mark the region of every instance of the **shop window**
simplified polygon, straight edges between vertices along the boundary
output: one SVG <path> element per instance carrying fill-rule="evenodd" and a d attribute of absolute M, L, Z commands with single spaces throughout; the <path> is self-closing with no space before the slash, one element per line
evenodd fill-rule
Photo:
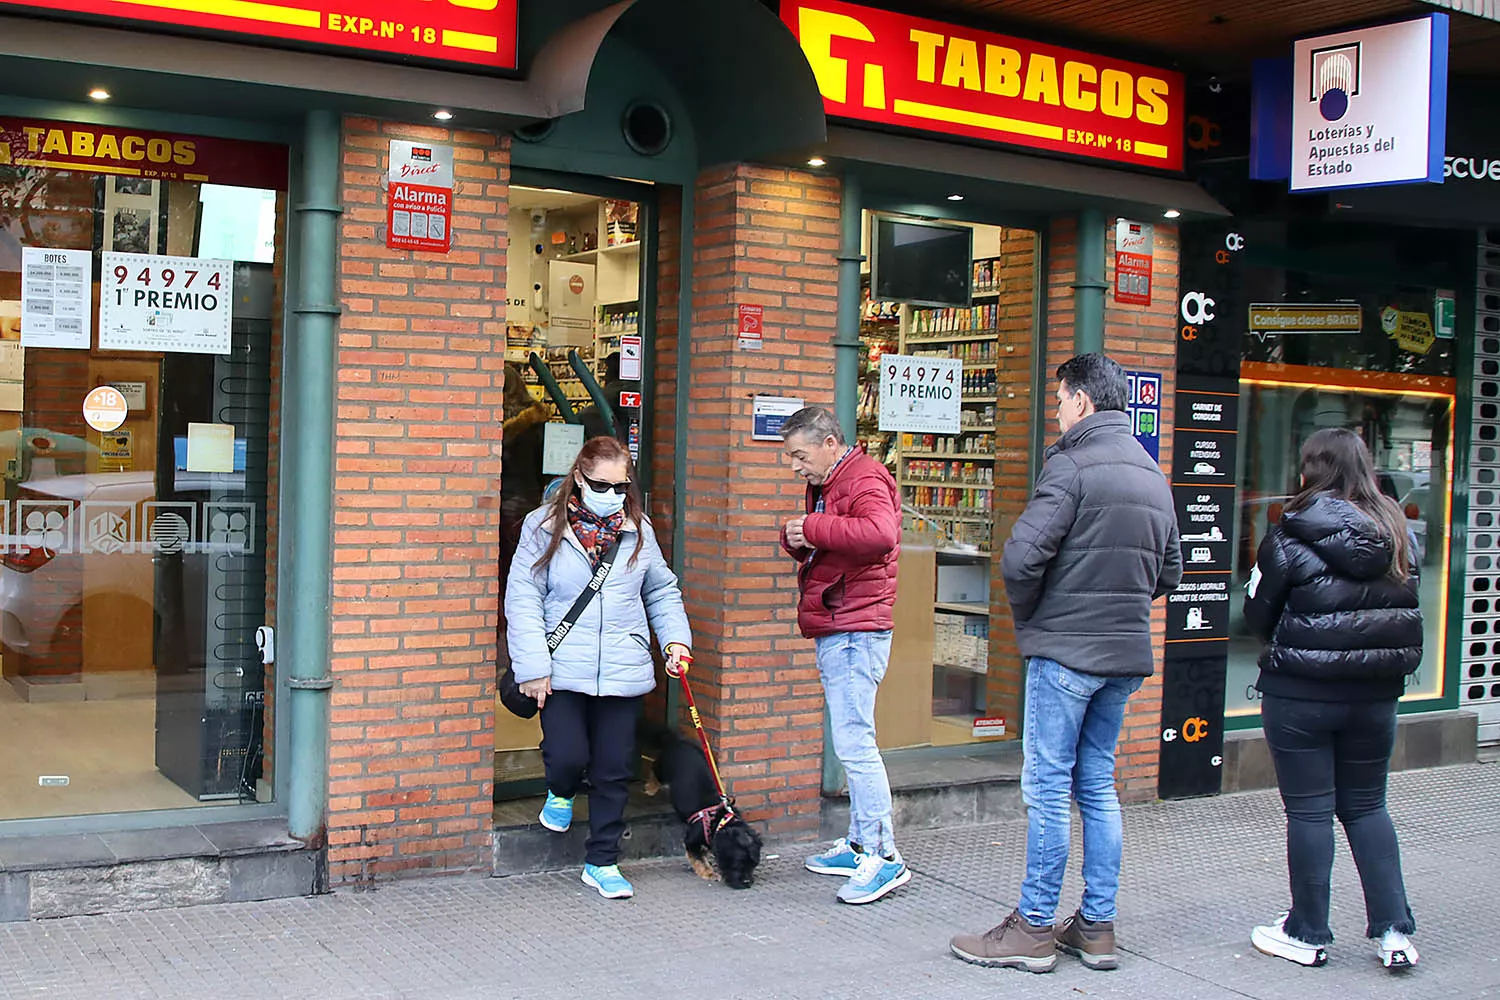
<path fill-rule="evenodd" d="M 901 488 L 904 532 L 891 663 L 877 702 L 877 732 L 883 749 L 977 743 L 1017 738 L 1022 668 L 999 574 L 999 550 L 1029 497 L 1035 331 L 1033 302 L 1038 258 L 1035 232 L 978 224 L 963 224 L 972 234 L 969 298 L 962 305 L 932 306 L 883 301 L 871 292 L 869 273 L 865 274 L 858 425 L 860 445 L 887 465 Z M 892 431 L 880 429 L 882 362 L 893 357 L 941 359 L 956 363 L 960 421 L 956 432 Z M 892 284 L 880 276 L 875 277 L 888 288 L 920 279 L 917 266 Z M 866 212 L 866 245 L 870 244 L 874 216 Z"/>
<path fill-rule="evenodd" d="M 1234 553 L 1236 589 L 1231 611 L 1226 713 L 1230 718 L 1258 716 L 1260 694 L 1255 688 L 1261 644 L 1244 623 L 1241 599 L 1262 540 L 1298 487 L 1298 457 L 1302 443 L 1315 431 L 1328 427 L 1349 427 L 1361 435 L 1374 455 L 1380 489 L 1403 508 L 1422 552 L 1420 598 L 1425 627 L 1424 656 L 1420 669 L 1408 680 L 1406 700 L 1435 699 L 1443 694 L 1450 548 L 1453 400 L 1452 380 L 1379 373 L 1296 368 L 1247 362 L 1242 366 L 1241 427 L 1246 428 L 1241 450 L 1240 494 Z M 1484 532 L 1471 533 L 1471 547 L 1483 549 Z"/>
<path fill-rule="evenodd" d="M 254 640 L 266 620 L 266 539 L 274 329 L 279 328 L 287 154 L 282 147 L 0 117 L 0 679 L 0 724 L 8 764 L 0 775 L 0 819 L 164 809 L 267 799 L 265 673 Z"/>
<path fill-rule="evenodd" d="M 569 191 L 516 186 L 510 194 L 510 261 L 507 273 L 508 316 L 501 493 L 501 586 L 505 584 L 524 520 L 557 487 L 586 438 L 613 433 L 628 446 L 642 477 L 643 348 L 650 324 L 642 321 L 643 206 L 638 202 Z M 496 798 L 507 799 L 538 792 L 542 776 L 539 720 L 519 720 L 496 703 Z M 515 822 L 534 822 L 535 810 L 515 805 Z M 502 591 L 500 648 L 506 650 Z M 508 806 L 497 810 L 498 821 L 509 822 Z M 600 408 L 593 392 L 599 392 L 606 405 Z"/>

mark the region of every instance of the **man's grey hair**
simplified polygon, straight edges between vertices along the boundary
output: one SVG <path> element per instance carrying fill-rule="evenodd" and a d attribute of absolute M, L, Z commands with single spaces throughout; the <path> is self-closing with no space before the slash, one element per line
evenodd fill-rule
<path fill-rule="evenodd" d="M 788 440 L 794 435 L 802 435 L 813 439 L 820 443 L 830 436 L 840 445 L 846 444 L 844 433 L 837 419 L 828 409 L 818 406 L 807 406 L 791 415 L 782 425 L 781 434 L 784 440 Z"/>

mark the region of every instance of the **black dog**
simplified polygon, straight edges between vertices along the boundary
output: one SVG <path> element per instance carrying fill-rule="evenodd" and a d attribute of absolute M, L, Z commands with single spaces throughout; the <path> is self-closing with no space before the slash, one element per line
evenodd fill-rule
<path fill-rule="evenodd" d="M 643 748 L 655 758 L 654 775 L 658 783 L 669 788 L 673 809 L 685 824 L 684 841 L 689 862 L 700 877 L 711 880 L 718 877 L 733 889 L 750 888 L 761 854 L 762 844 L 760 836 L 733 808 L 722 803 L 701 747 L 685 739 L 674 730 L 660 726 L 643 737 Z"/>

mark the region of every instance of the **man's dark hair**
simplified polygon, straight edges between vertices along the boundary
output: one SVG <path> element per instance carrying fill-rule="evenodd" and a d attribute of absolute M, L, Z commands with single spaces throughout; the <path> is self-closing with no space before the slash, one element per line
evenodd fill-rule
<path fill-rule="evenodd" d="M 1070 393 L 1085 392 L 1097 411 L 1126 411 L 1128 389 L 1126 373 L 1117 362 L 1101 353 L 1089 353 L 1075 356 L 1059 366 L 1056 373 L 1059 380 L 1065 383 Z"/>
<path fill-rule="evenodd" d="M 788 440 L 794 435 L 804 435 L 820 443 L 831 435 L 838 444 L 846 444 L 844 433 L 838 421 L 830 411 L 823 407 L 815 406 L 808 406 L 794 413 L 786 419 L 781 428 L 782 440 Z"/>

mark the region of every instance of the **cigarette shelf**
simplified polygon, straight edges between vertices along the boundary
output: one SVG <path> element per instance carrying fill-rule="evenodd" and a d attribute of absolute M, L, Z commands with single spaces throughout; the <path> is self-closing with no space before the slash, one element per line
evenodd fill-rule
<path fill-rule="evenodd" d="M 913 487 L 934 486 L 949 489 L 960 489 L 989 491 L 995 488 L 993 484 L 975 484 L 959 482 L 943 479 L 908 479 L 902 479 L 900 485 Z"/>
<path fill-rule="evenodd" d="M 973 331 L 965 333 L 956 333 L 945 336 L 906 337 L 905 342 L 908 346 L 930 344 L 934 345 L 995 340 L 997 336 L 997 330 L 990 330 L 986 331 Z"/>
<path fill-rule="evenodd" d="M 938 459 L 960 461 L 994 461 L 995 455 L 986 453 L 965 453 L 926 451 L 908 451 L 902 450 L 902 457 L 916 459 Z"/>

